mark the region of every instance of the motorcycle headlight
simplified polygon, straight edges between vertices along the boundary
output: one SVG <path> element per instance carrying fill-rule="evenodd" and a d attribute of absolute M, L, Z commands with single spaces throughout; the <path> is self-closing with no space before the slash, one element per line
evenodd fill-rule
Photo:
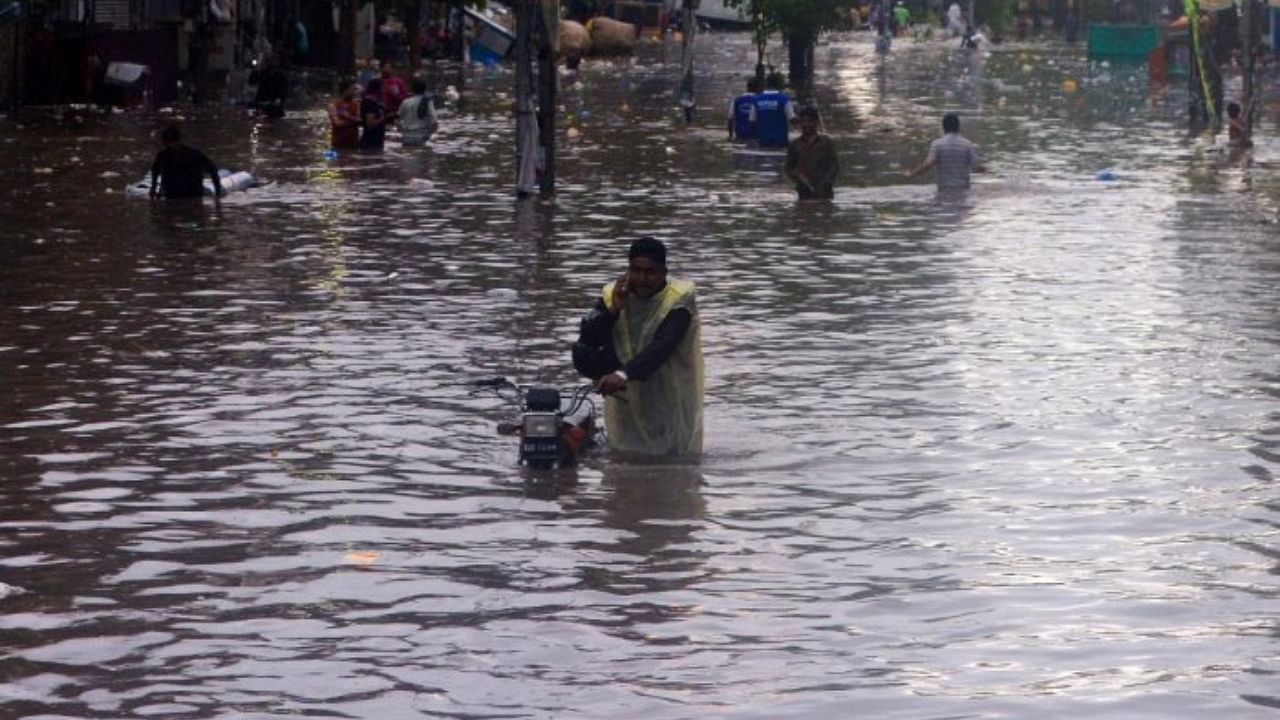
<path fill-rule="evenodd" d="M 523 424 L 523 435 L 527 438 L 556 438 L 559 434 L 559 418 L 553 414 L 529 414 L 524 417 Z"/>

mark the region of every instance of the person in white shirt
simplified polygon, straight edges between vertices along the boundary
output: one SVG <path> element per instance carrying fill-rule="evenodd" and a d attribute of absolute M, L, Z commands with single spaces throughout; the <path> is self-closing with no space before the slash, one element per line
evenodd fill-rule
<path fill-rule="evenodd" d="M 925 161 L 907 174 L 907 178 L 913 178 L 935 166 L 938 190 L 957 190 L 970 188 L 970 172 L 981 172 L 985 170 L 979 158 L 977 145 L 960 135 L 960 119 L 955 113 L 947 113 L 942 120 L 944 135 L 932 142 Z"/>
<path fill-rule="evenodd" d="M 947 13 L 947 30 L 952 37 L 959 37 L 964 32 L 965 24 L 963 16 L 963 12 L 958 2 L 953 2 L 949 7 Z"/>
<path fill-rule="evenodd" d="M 402 102 L 398 111 L 398 119 L 402 135 L 402 145 L 407 146 L 423 146 L 438 128 L 439 124 L 434 111 L 433 97 L 426 92 L 426 85 L 423 81 L 415 80 L 412 86 L 413 94 Z"/>

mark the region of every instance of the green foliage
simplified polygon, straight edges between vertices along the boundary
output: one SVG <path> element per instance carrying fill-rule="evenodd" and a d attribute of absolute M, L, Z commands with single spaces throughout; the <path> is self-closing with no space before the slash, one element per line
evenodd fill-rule
<path fill-rule="evenodd" d="M 823 31 L 841 26 L 855 0 L 725 0 L 726 6 L 746 8 L 748 15 L 760 19 L 755 23 L 757 32 L 775 29 L 789 37 L 815 37 Z"/>
<path fill-rule="evenodd" d="M 1001 34 L 1013 31 L 1016 23 L 1019 5 L 1019 0 L 974 0 L 974 13 L 978 24 L 990 27 L 994 32 Z"/>

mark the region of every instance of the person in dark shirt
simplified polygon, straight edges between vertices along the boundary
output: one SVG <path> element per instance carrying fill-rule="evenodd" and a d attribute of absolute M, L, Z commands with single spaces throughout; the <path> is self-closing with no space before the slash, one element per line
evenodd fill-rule
<path fill-rule="evenodd" d="M 611 448 L 646 455 L 686 455 L 701 452 L 704 371 L 694 283 L 667 278 L 666 248 L 659 240 L 645 236 L 630 246 L 627 271 L 615 282 L 607 284 L 591 311 L 584 318 L 572 354 L 575 369 L 595 382 L 599 391 L 605 395 L 605 422 Z"/>
<path fill-rule="evenodd" d="M 794 182 L 800 200 L 817 199 L 829 200 L 833 198 L 833 186 L 839 172 L 838 156 L 834 144 L 830 138 L 819 131 L 820 115 L 814 107 L 804 107 L 798 114 L 802 135 L 789 145 L 784 170 L 786 176 Z"/>
<path fill-rule="evenodd" d="M 730 106 L 727 125 L 729 140 L 747 141 L 755 139 L 756 111 L 756 97 L 759 91 L 759 83 L 755 77 L 751 77 L 747 81 L 745 93 L 734 98 Z"/>
<path fill-rule="evenodd" d="M 151 172 L 150 196 L 154 198 L 161 193 L 168 199 L 204 197 L 202 181 L 206 174 L 211 179 L 216 197 L 221 197 L 224 193 L 215 164 L 202 152 L 181 142 L 181 133 L 177 126 L 168 126 L 162 131 L 161 138 L 165 147 L 156 155 Z M 158 189 L 157 180 L 161 183 Z"/>
<path fill-rule="evenodd" d="M 383 149 L 386 131 L 386 126 L 389 120 L 381 100 L 382 88 L 381 80 L 374 78 L 367 84 L 360 106 L 361 125 L 360 148 L 379 150 Z"/>

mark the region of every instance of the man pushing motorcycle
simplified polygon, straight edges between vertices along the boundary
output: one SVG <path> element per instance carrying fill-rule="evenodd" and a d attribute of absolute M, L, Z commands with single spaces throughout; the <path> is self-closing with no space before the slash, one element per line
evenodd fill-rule
<path fill-rule="evenodd" d="M 600 297 L 581 322 L 579 338 L 572 351 L 574 365 L 580 374 L 592 379 L 605 398 L 605 424 L 610 448 L 630 453 L 663 456 L 701 453 L 704 380 L 704 366 L 700 343 L 700 326 L 693 282 L 668 278 L 666 246 L 654 237 L 644 237 L 632 242 L 628 254 L 628 270 L 615 281 L 605 285 Z"/>

